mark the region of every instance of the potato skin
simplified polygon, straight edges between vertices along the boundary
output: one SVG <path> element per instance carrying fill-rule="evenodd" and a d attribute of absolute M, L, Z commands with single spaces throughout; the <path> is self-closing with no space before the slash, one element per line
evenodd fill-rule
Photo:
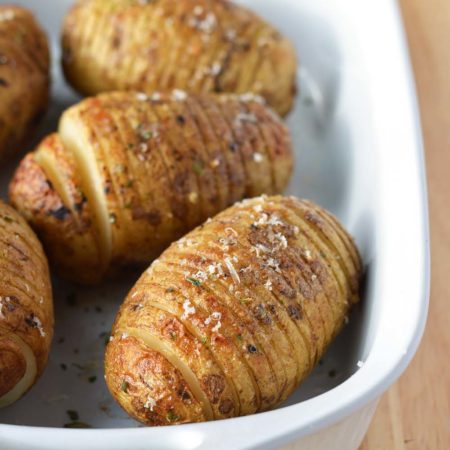
<path fill-rule="evenodd" d="M 255 97 L 228 95 L 188 95 L 181 90 L 167 94 L 155 94 L 149 97 L 141 93 L 125 92 L 108 93 L 87 99 L 67 111 L 62 118 L 58 132 L 45 139 L 34 153 L 29 154 L 21 163 L 10 185 L 10 198 L 13 205 L 25 216 L 42 240 L 53 266 L 61 275 L 81 283 L 90 284 L 100 281 L 106 276 L 145 266 L 172 242 L 202 222 L 240 199 L 257 195 L 282 193 L 289 181 L 292 172 L 293 158 L 290 137 L 286 127 L 276 115 Z M 96 166 L 87 171 L 80 170 L 80 163 L 68 147 L 66 132 L 69 128 L 75 130 L 74 134 L 84 137 L 82 148 L 85 156 L 93 158 Z M 108 216 L 106 225 L 99 224 L 96 201 L 100 201 Z M 96 194 L 89 194 L 89 187 L 95 175 L 99 178 L 99 187 Z M 56 184 L 53 173 L 57 173 L 61 180 Z"/>
<path fill-rule="evenodd" d="M 150 93 L 156 90 L 184 89 L 190 92 L 227 92 L 240 94 L 252 92 L 265 98 L 268 104 L 281 115 L 287 114 L 291 108 L 296 91 L 295 78 L 297 66 L 295 50 L 290 42 L 275 29 L 251 11 L 226 0 L 159 0 L 147 2 L 136 0 L 81 0 L 76 3 L 65 19 L 62 33 L 63 65 L 67 80 L 80 92 L 86 95 L 93 95 L 106 91 L 130 89 Z"/>
<path fill-rule="evenodd" d="M 264 196 L 238 203 L 197 228 L 169 247 L 140 278 L 123 303 L 115 321 L 105 357 L 106 382 L 113 396 L 129 414 L 147 425 L 166 425 L 227 418 L 271 409 L 285 400 L 313 368 L 344 324 L 351 306 L 359 301 L 359 288 L 362 271 L 362 262 L 353 240 L 332 215 L 313 203 L 292 197 Z M 203 410 L 203 415 L 198 412 L 199 403 Z"/>
<path fill-rule="evenodd" d="M 4 159 L 19 149 L 45 112 L 48 104 L 50 79 L 49 70 L 50 61 L 47 38 L 44 32 L 28 10 L 15 6 L 1 5 L 0 10 L 0 154 L 0 159 Z"/>
<path fill-rule="evenodd" d="M 47 262 L 40 243 L 23 218 L 12 208 L 0 201 L 0 362 L 0 408 L 16 400 L 25 393 L 42 373 L 47 361 L 53 333 L 53 312 L 52 293 Z M 7 402 L 6 397 L 24 376 L 32 370 L 32 365 L 36 366 L 28 383 Z M 31 350 L 31 364 L 27 364 L 25 347 Z"/>

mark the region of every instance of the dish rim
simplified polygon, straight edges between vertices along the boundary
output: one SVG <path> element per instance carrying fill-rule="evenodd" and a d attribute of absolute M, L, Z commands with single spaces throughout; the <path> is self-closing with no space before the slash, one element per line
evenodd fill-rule
<path fill-rule="evenodd" d="M 390 36 L 391 48 L 383 48 L 384 53 L 392 55 L 390 60 L 397 60 L 393 70 L 402 86 L 398 83 L 389 89 L 400 90 L 407 103 L 400 106 L 403 115 L 397 113 L 397 120 L 402 122 L 396 126 L 404 132 L 403 142 L 409 145 L 413 142 L 414 149 L 410 148 L 408 165 L 416 172 L 407 174 L 410 180 L 414 177 L 415 184 L 411 190 L 417 192 L 414 221 L 410 231 L 420 243 L 415 250 L 416 259 L 409 264 L 417 264 L 416 271 L 423 276 L 412 280 L 407 273 L 401 274 L 409 284 L 406 289 L 416 301 L 412 302 L 415 309 L 411 314 L 410 322 L 401 324 L 408 336 L 404 340 L 407 344 L 404 353 L 394 355 L 382 368 L 376 357 L 380 344 L 375 340 L 363 367 L 337 387 L 309 400 L 279 409 L 250 416 L 206 423 L 182 425 L 170 428 L 171 434 L 178 434 L 181 443 L 183 436 L 192 436 L 192 443 L 197 439 L 198 443 L 189 448 L 208 447 L 209 439 L 217 439 L 217 428 L 221 429 L 220 434 L 225 437 L 241 429 L 258 430 L 258 436 L 246 439 L 245 448 L 266 449 L 287 443 L 318 431 L 342 420 L 378 398 L 404 371 L 416 352 L 425 328 L 429 298 L 430 268 L 428 210 L 424 156 L 418 106 L 409 54 L 398 4 L 395 0 L 379 0 L 377 8 L 384 12 L 385 28 L 384 33 Z M 151 438 L 157 442 L 165 439 L 166 428 L 127 428 L 76 430 L 57 428 L 0 424 L 0 435 L 12 438 L 19 432 L 27 435 L 27 441 L 45 441 L 50 435 L 54 443 L 75 439 L 80 443 L 91 443 L 108 433 L 107 441 L 112 443 L 120 436 L 121 441 L 132 443 Z M 381 174 L 379 178 L 386 182 L 386 176 Z M 231 441 L 227 441 L 228 449 Z"/>

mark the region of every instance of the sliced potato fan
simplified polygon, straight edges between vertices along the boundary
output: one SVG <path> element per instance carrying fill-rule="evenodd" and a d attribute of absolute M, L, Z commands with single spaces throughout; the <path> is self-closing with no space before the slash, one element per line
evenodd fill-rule
<path fill-rule="evenodd" d="M 0 5 L 0 161 L 12 155 L 25 143 L 47 109 L 49 95 L 50 77 L 49 69 L 50 63 L 49 49 L 46 35 L 33 16 L 31 12 L 21 7 L 9 5 Z"/>
<path fill-rule="evenodd" d="M 122 305 L 115 321 L 105 360 L 106 381 L 113 396 L 130 415 L 148 425 L 166 425 L 228 418 L 268 410 L 283 402 L 314 367 L 345 322 L 351 306 L 358 301 L 362 264 L 353 240 L 332 215 L 315 204 L 292 197 L 263 197 L 238 203 L 205 223 L 169 247 L 143 274 Z"/>
<path fill-rule="evenodd" d="M 0 201 L 0 408 L 11 404 L 24 395 L 42 373 L 46 364 L 53 334 L 53 312 L 52 295 L 47 262 L 40 243 L 25 221 L 10 207 Z"/>
<path fill-rule="evenodd" d="M 46 138 L 35 151 L 23 160 L 10 186 L 10 198 L 15 207 L 27 218 L 42 240 L 55 269 L 64 276 L 83 283 L 96 283 L 109 274 L 145 265 L 169 244 L 206 219 L 244 197 L 282 192 L 289 181 L 292 169 L 292 154 L 290 138 L 287 129 L 273 112 L 264 106 L 261 98 L 249 95 L 190 95 L 178 90 L 168 94 L 110 93 L 85 100 L 64 113 L 60 122 L 58 132 Z"/>
<path fill-rule="evenodd" d="M 62 33 L 63 65 L 66 78 L 81 93 L 88 95 L 117 90 L 138 90 L 150 93 L 156 90 L 184 89 L 190 92 L 217 93 L 227 92 L 239 94 L 253 92 L 265 98 L 269 105 L 282 115 L 287 114 L 292 106 L 296 88 L 295 80 L 297 65 L 295 50 L 290 41 L 269 24 L 254 13 L 227 0 L 157 0 L 151 1 L 129 0 L 79 0 L 65 18 Z"/>

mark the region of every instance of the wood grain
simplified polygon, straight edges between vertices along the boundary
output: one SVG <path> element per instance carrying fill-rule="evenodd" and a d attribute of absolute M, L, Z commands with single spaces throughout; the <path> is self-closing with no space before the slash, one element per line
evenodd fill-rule
<path fill-rule="evenodd" d="M 430 313 L 424 339 L 414 360 L 398 383 L 391 388 L 383 398 L 368 434 L 360 450 L 450 450 L 450 212 L 450 0 L 400 0 L 408 36 L 420 102 L 426 153 L 430 206 L 432 269 Z"/>

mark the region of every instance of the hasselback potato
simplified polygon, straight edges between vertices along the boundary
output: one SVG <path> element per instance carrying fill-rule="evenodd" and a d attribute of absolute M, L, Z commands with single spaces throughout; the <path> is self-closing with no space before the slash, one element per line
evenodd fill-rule
<path fill-rule="evenodd" d="M 66 18 L 62 32 L 63 64 L 66 78 L 81 94 L 92 95 L 106 91 L 130 89 L 150 93 L 156 90 L 183 89 L 192 92 L 230 92 L 239 94 L 249 92 L 261 95 L 278 114 L 285 115 L 291 108 L 295 94 L 296 54 L 292 44 L 275 29 L 255 14 L 226 0 L 81 0 L 76 3 Z"/>
<path fill-rule="evenodd" d="M 29 11 L 20 7 L 0 5 L 0 159 L 4 159 L 16 150 L 27 138 L 47 108 L 49 92 L 49 52 L 47 40 L 44 32 Z"/>
<path fill-rule="evenodd" d="M 33 384 L 42 372 L 46 364 L 53 334 L 53 308 L 51 287 L 46 257 L 38 240 L 23 218 L 10 207 L 0 201 L 0 407 L 4 407 L 18 400 Z"/>
<path fill-rule="evenodd" d="M 288 183 L 292 168 L 292 153 L 289 133 L 278 117 L 261 103 L 257 97 L 228 95 L 189 95 L 176 89 L 170 94 L 154 94 L 150 97 L 130 92 L 107 93 L 84 101 L 68 110 L 62 117 L 58 132 L 45 139 L 36 151 L 25 157 L 17 171 L 10 187 L 10 197 L 13 204 L 28 220 L 41 238 L 50 260 L 57 271 L 67 277 L 83 283 L 95 283 L 107 275 L 130 267 L 145 266 L 169 244 L 208 218 L 240 199 L 256 195 L 281 193 Z"/>
<path fill-rule="evenodd" d="M 284 401 L 312 369 L 343 325 L 351 306 L 359 300 L 359 285 L 362 268 L 359 254 L 353 241 L 334 216 L 312 203 L 291 197 L 264 197 L 240 202 L 208 221 L 169 247 L 142 276 L 126 298 L 115 321 L 105 360 L 106 381 L 113 396 L 130 415 L 148 425 L 161 425 L 219 419 L 249 414 L 270 409 Z"/>

